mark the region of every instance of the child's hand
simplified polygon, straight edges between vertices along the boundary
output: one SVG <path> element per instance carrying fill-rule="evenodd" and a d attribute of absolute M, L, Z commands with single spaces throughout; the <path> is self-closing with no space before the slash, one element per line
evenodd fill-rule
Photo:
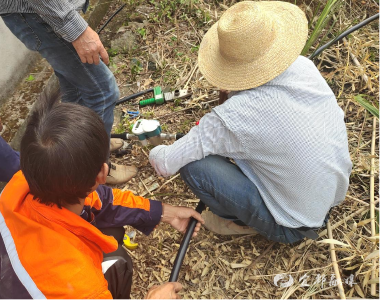
<path fill-rule="evenodd" d="M 146 299 L 180 299 L 179 295 L 176 293 L 178 292 L 182 289 L 182 285 L 180 283 L 176 282 L 169 282 L 159 286 L 152 286 L 148 292 Z"/>
<path fill-rule="evenodd" d="M 200 214 L 193 209 L 185 207 L 177 206 L 176 207 L 163 203 L 163 213 L 162 221 L 168 223 L 173 227 L 179 231 L 183 233 L 185 232 L 191 217 L 193 217 L 199 221 L 196 226 L 193 235 L 194 238 L 200 229 L 202 223 L 204 225 L 204 221 Z"/>

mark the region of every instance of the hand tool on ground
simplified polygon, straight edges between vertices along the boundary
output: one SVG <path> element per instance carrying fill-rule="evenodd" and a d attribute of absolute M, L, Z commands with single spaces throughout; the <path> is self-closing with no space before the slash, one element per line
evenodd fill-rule
<path fill-rule="evenodd" d="M 132 119 L 137 118 L 140 114 L 140 112 L 138 111 L 128 111 L 124 112 L 123 110 L 122 117 L 123 117 L 127 115 Z"/>
<path fill-rule="evenodd" d="M 131 133 L 111 134 L 111 138 L 120 138 L 126 140 L 139 140 L 144 147 L 149 143 L 155 146 L 160 145 L 163 140 L 177 140 L 185 135 L 184 134 L 178 133 L 174 134 L 170 134 L 162 133 L 162 129 L 158 120 L 153 120 L 139 119 L 134 125 L 132 129 L 132 135 Z"/>
<path fill-rule="evenodd" d="M 177 99 L 185 98 L 191 95 L 192 93 L 188 90 L 182 89 L 184 90 L 177 90 L 173 91 L 163 92 L 160 86 L 156 86 L 156 87 L 143 91 L 137 93 L 120 99 L 120 100 L 116 102 L 116 105 L 126 102 L 146 94 L 153 92 L 153 98 L 146 99 L 139 102 L 140 107 L 141 106 L 151 105 L 153 104 L 160 105 L 164 103 L 169 101 L 173 101 Z"/>
<path fill-rule="evenodd" d="M 194 218 L 191 218 L 186 231 L 181 242 L 177 255 L 174 262 L 172 271 L 169 280 L 169 282 L 176 282 L 178 279 L 179 272 L 182 265 L 183 261 L 185 255 L 193 233 L 196 225 L 198 221 Z M 196 211 L 201 214 L 202 212 L 206 207 L 204 203 L 200 201 L 199 202 L 196 208 Z"/>
<path fill-rule="evenodd" d="M 133 243 L 132 241 L 136 235 L 136 232 L 134 231 L 132 231 L 128 233 L 125 233 L 123 240 L 123 242 L 126 248 L 130 250 L 133 250 L 137 248 L 138 247 L 138 243 Z"/>

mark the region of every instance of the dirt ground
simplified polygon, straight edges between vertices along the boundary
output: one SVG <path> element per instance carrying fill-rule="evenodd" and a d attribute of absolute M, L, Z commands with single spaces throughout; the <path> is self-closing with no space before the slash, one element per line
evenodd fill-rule
<path fill-rule="evenodd" d="M 376 214 L 377 237 L 372 237 L 369 212 L 371 165 L 374 170 L 374 199 L 378 201 L 378 131 L 374 126 L 374 118 L 353 99 L 360 93 L 375 104 L 378 98 L 378 22 L 374 22 L 348 36 L 346 43 L 340 42 L 322 53 L 314 61 L 336 95 L 338 103 L 345 113 L 351 158 L 354 165 L 346 200 L 333 210 L 331 216 L 332 236 L 328 237 L 324 227 L 319 231 L 320 237 L 317 242 L 306 240 L 295 245 L 273 243 L 260 236 L 247 236 L 235 237 L 221 236 L 202 229 L 198 237 L 192 241 L 181 270 L 179 280 L 183 285 L 182 298 L 339 298 L 329 245 L 329 241 L 334 240 L 339 272 L 342 278 L 344 291 L 347 298 L 371 298 L 370 287 L 374 282 L 378 296 L 378 261 L 371 258 L 378 256 L 378 208 Z M 100 35 L 112 56 L 110 67 L 117 79 L 122 97 L 159 85 L 170 89 L 189 88 L 193 94 L 189 101 L 183 100 L 158 106 L 138 107 L 138 99 L 118 106 L 118 117 L 122 111 L 139 110 L 141 118 L 159 120 L 164 132 L 171 133 L 181 132 L 186 133 L 205 114 L 217 104 L 218 90 L 208 84 L 199 71 L 197 64 L 197 51 L 203 35 L 210 27 L 234 1 L 188 1 L 172 0 L 156 1 L 128 0 L 125 8 L 114 18 Z M 168 281 L 173 263 L 181 240 L 181 235 L 168 226 L 161 225 L 148 238 L 139 233 L 135 240 L 140 244 L 137 249 L 129 252 L 134 261 L 134 281 L 132 297 L 143 298 L 150 286 Z M 136 142 L 129 142 L 132 148 L 131 153 L 121 157 L 112 157 L 115 162 L 138 165 L 139 172 L 138 176 L 119 188 L 131 190 L 140 195 L 175 205 L 196 206 L 197 200 L 178 175 L 168 178 L 158 177 L 148 162 L 149 147 L 143 147 Z M 336 14 L 337 22 L 324 43 L 347 28 L 378 12 L 378 4 L 373 1 L 346 1 Z M 117 117 L 114 131 L 119 133 L 128 130 L 135 119 Z M 296 1 L 310 18 L 320 1 Z M 125 47 L 116 47 L 113 41 L 126 37 Z M 108 16 L 121 5 L 120 1 L 111 5 Z M 280 282 L 287 282 L 291 277 L 294 283 L 288 287 L 281 287 Z M 275 280 L 281 277 L 284 272 L 286 276 L 275 284 Z M 355 65 L 353 57 L 357 58 L 360 65 Z M 376 149 L 371 155 L 371 146 Z"/>
<path fill-rule="evenodd" d="M 375 210 L 376 233 L 371 232 L 370 201 L 371 197 L 378 202 L 378 121 L 354 99 L 360 95 L 378 107 L 379 87 L 379 24 L 375 21 L 348 36 L 346 41 L 335 44 L 313 60 L 337 97 L 337 102 L 344 112 L 353 169 L 346 198 L 342 204 L 332 210 L 330 221 L 332 230 L 330 237 L 325 227 L 318 231 L 320 237 L 317 241 L 305 240 L 294 245 L 273 243 L 260 236 L 220 236 L 202 228 L 199 235 L 192 240 L 180 273 L 179 280 L 183 285 L 182 297 L 202 299 L 303 298 L 340 298 L 336 280 L 337 271 L 333 267 L 330 243 L 334 244 L 339 273 L 343 281 L 343 292 L 347 298 L 379 298 L 378 229 L 379 212 L 377 203 Z M 171 89 L 188 89 L 193 93 L 190 98 L 155 106 L 139 107 L 137 102 L 148 97 L 143 97 L 118 105 L 115 111 L 114 133 L 128 132 L 136 120 L 125 116 L 126 111 L 139 111 L 139 118 L 159 120 L 164 133 L 185 133 L 216 105 L 219 93 L 218 89 L 208 84 L 198 69 L 197 56 L 199 45 L 205 33 L 236 0 L 117 0 L 112 3 L 103 23 L 123 4 L 127 4 L 110 22 L 99 35 L 108 50 L 111 60 L 109 67 L 116 77 L 122 97 L 156 86 Z M 127 250 L 134 262 L 132 298 L 144 298 L 150 286 L 167 282 L 183 235 L 162 223 L 148 238 L 138 231 L 135 240 L 140 246 L 134 250 Z M 127 141 L 131 150 L 125 155 L 112 155 L 111 160 L 120 164 L 135 165 L 140 169 L 138 175 L 129 182 L 115 187 L 131 190 L 137 194 L 171 204 L 195 207 L 198 200 L 186 186 L 178 174 L 168 178 L 158 177 L 149 163 L 148 157 L 151 146 L 143 147 L 136 141 Z M 335 13 L 336 19 L 332 30 L 323 32 L 327 36 L 314 45 L 308 54 L 346 29 L 379 12 L 378 0 L 348 0 L 343 3 Z M 313 19 L 313 11 L 321 12 L 326 0 L 301 0 L 292 1 L 305 11 L 309 19 Z M 371 284 L 376 284 L 375 295 L 371 295 Z M 280 285 L 290 280 L 294 282 L 286 287 Z"/>

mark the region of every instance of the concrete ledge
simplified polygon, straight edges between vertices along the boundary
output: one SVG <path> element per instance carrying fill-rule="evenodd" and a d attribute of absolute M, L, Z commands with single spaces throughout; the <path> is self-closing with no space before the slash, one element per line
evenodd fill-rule
<path fill-rule="evenodd" d="M 29 72 L 31 68 L 38 59 L 41 59 L 40 55 L 36 52 L 28 50 L 23 43 L 16 38 L 3 22 L 2 18 L 0 18 L 0 35 L 1 39 L 0 46 L 0 64 L 1 68 L 0 83 L 0 105 L 4 103 L 11 93 L 17 86 L 22 78 Z"/>

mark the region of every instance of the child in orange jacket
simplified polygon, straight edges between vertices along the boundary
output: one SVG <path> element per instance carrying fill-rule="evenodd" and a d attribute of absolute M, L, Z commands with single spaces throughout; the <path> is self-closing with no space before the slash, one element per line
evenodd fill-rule
<path fill-rule="evenodd" d="M 109 169 L 106 161 L 108 156 L 109 140 L 101 119 L 90 109 L 80 105 L 43 100 L 30 118 L 21 145 L 21 169 L 11 180 L 0 195 L 0 298 L 129 298 L 132 280 L 132 265 L 131 260 L 121 245 L 124 232 L 122 226 L 131 225 L 147 235 L 162 221 L 170 224 L 181 232 L 185 231 L 191 216 L 203 223 L 201 216 L 192 209 L 184 207 L 175 207 L 134 195 L 129 191 L 124 192 L 104 186 Z M 180 283 L 168 283 L 148 290 L 147 298 L 178 298 L 177 292 L 181 289 Z M 195 236 L 200 228 L 200 222 L 195 229 Z M 117 239 L 106 233 L 114 235 Z"/>

